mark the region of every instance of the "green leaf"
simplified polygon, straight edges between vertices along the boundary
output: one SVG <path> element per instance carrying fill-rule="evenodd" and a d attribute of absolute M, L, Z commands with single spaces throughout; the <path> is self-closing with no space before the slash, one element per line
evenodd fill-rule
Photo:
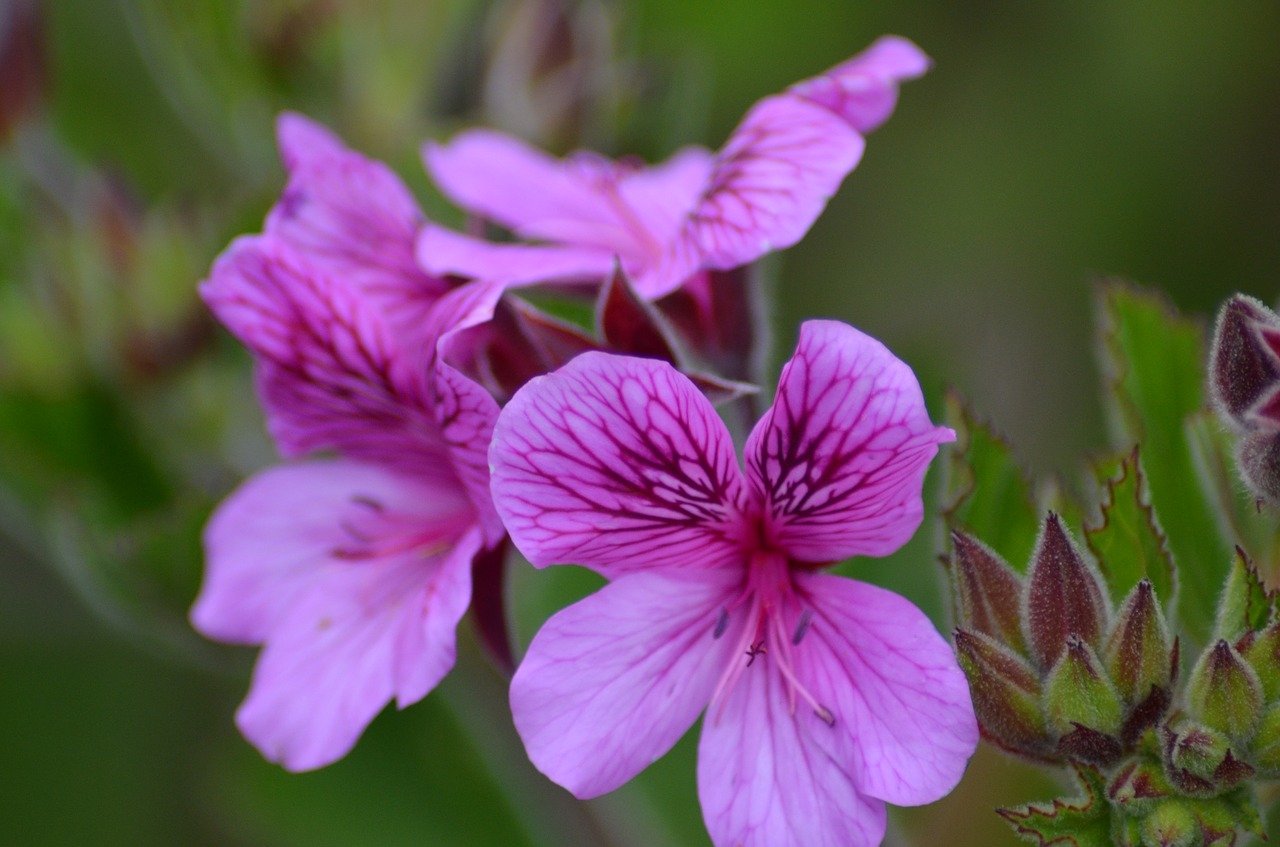
<path fill-rule="evenodd" d="M 1204 334 L 1201 325 L 1182 317 L 1160 296 L 1121 283 L 1107 283 L 1099 288 L 1099 325 L 1102 361 L 1108 385 L 1107 398 L 1116 441 L 1123 450 L 1141 443 L 1151 503 L 1160 518 L 1179 576 L 1178 616 L 1193 636 L 1202 641 L 1208 636 L 1213 618 L 1213 601 L 1221 576 L 1220 565 L 1231 548 L 1220 532 L 1218 520 L 1203 493 L 1188 440 L 1186 419 L 1204 408 Z"/>
<path fill-rule="evenodd" d="M 1101 480 L 1105 490 L 1101 511 L 1102 523 L 1095 527 L 1085 526 L 1086 544 L 1096 557 L 1106 579 L 1114 603 L 1118 606 L 1141 579 L 1149 578 L 1162 605 L 1167 609 L 1175 595 L 1175 575 L 1165 536 L 1150 505 L 1137 446 L 1129 455 L 1121 461 L 1118 474 Z"/>
<path fill-rule="evenodd" d="M 948 528 L 960 528 L 981 540 L 1004 557 L 1017 572 L 1025 572 L 1039 532 L 1039 521 L 1026 474 L 1016 461 L 1008 443 L 988 426 L 976 418 L 958 393 L 949 390 L 945 400 L 946 423 L 957 431 L 957 441 L 945 466 L 943 517 Z"/>
<path fill-rule="evenodd" d="M 1105 800 L 1105 782 L 1103 777 L 1094 767 L 1074 765 L 1076 776 L 1086 793 L 1081 797 L 1067 800 L 1055 799 L 1050 806 L 1031 804 L 1011 809 L 998 809 L 998 813 L 1027 841 L 1041 846 L 1058 845 L 1077 847 L 1112 847 L 1110 809 Z"/>

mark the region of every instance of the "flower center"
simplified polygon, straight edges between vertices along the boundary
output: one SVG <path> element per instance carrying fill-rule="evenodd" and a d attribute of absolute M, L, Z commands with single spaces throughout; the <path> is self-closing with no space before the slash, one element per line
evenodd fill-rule
<path fill-rule="evenodd" d="M 726 632 L 731 616 L 745 614 L 745 622 L 738 636 L 738 644 L 721 676 L 711 699 L 711 709 L 717 721 L 734 688 L 749 669 L 772 662 L 786 682 L 790 712 L 794 715 L 799 701 L 805 702 L 819 718 L 832 727 L 836 721 L 831 711 L 817 700 L 796 675 L 794 658 L 812 624 L 812 609 L 803 607 L 792 586 L 789 563 L 785 557 L 775 552 L 759 551 L 752 555 L 747 583 L 742 593 L 730 606 L 722 611 L 712 635 L 719 639 Z"/>

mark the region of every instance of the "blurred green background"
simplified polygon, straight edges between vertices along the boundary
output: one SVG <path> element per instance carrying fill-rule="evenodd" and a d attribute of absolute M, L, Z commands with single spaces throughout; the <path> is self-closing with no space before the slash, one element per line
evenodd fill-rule
<path fill-rule="evenodd" d="M 0 4 L 0 727 L 0 841 L 16 844 L 173 845 L 706 845 L 694 792 L 694 738 L 615 795 L 582 805 L 532 772 L 504 715 L 504 686 L 464 628 L 458 670 L 420 705 L 382 715 L 347 759 L 318 773 L 291 776 L 266 763 L 235 733 L 231 714 L 246 689 L 253 653 L 202 642 L 184 622 L 200 580 L 199 530 L 211 507 L 247 474 L 274 461 L 252 390 L 248 357 L 208 318 L 193 292 L 214 256 L 237 233 L 256 230 L 283 182 L 271 132 L 274 113 L 288 107 L 325 121 L 356 147 L 397 167 L 435 218 L 458 222 L 420 174 L 417 145 L 474 123 L 497 125 L 559 152 L 582 146 L 657 160 L 688 141 L 717 147 L 751 102 L 853 54 L 886 31 L 911 37 L 936 59 L 932 73 L 905 88 L 897 115 L 869 140 L 867 155 L 805 241 L 773 262 L 775 364 L 786 356 L 804 317 L 840 317 L 879 336 L 916 367 L 932 401 L 951 383 L 1018 445 L 1032 470 L 1074 477 L 1081 458 L 1106 443 L 1090 321 L 1095 278 L 1117 275 L 1162 288 L 1181 309 L 1206 315 L 1236 289 L 1273 301 L 1280 264 L 1280 51 L 1280 6 L 1272 3 L 893 3 L 636 0 L 628 2 L 341 0 L 3 0 Z M 959 790 L 940 805 L 897 814 L 888 844 L 1002 845 L 1016 842 L 989 808 L 1050 796 L 1048 776 L 982 751 Z M 929 523 L 913 544 L 894 558 L 849 568 L 907 593 L 946 627 Z M 517 571 L 510 594 L 522 644 L 557 604 L 591 586 L 581 573 Z"/>

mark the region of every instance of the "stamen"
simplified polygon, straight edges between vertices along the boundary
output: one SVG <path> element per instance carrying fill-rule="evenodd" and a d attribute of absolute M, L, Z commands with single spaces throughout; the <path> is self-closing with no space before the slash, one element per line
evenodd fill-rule
<path fill-rule="evenodd" d="M 796 677 L 793 668 L 792 642 L 785 639 L 785 634 L 782 629 L 783 623 L 780 615 L 772 620 L 774 633 L 781 647 L 774 664 L 779 668 L 789 684 L 790 712 L 795 713 L 797 695 L 807 703 L 818 717 L 830 726 L 835 726 L 835 718 L 831 711 L 819 702 Z M 806 617 L 802 614 L 802 621 Z"/>
<path fill-rule="evenodd" d="M 350 498 L 352 502 L 366 507 L 375 512 L 380 513 L 384 511 L 384 507 L 382 503 L 371 497 L 364 495 L 355 495 Z"/>
<path fill-rule="evenodd" d="M 792 645 L 799 645 L 806 634 L 811 623 L 812 617 L 812 609 L 805 609 L 801 614 L 794 633 L 792 637 Z"/>
<path fill-rule="evenodd" d="M 713 639 L 717 640 L 723 636 L 727 628 L 729 621 L 729 610 L 721 608 L 713 633 Z"/>

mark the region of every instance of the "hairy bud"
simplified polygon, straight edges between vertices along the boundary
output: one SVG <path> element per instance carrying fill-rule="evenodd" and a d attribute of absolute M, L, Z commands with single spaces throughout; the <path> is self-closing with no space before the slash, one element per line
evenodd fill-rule
<path fill-rule="evenodd" d="M 1256 673 L 1227 641 L 1221 639 L 1202 654 L 1188 680 L 1187 709 L 1192 717 L 1221 732 L 1238 742 L 1248 742 L 1258 724 L 1262 705 L 1262 687 Z"/>
<path fill-rule="evenodd" d="M 1055 666 L 1066 647 L 1068 639 L 1074 637 L 1093 647 L 1099 646 L 1106 624 L 1108 613 L 1103 586 L 1097 573 L 1085 560 L 1055 513 L 1049 513 L 1036 546 L 1026 587 L 1024 620 L 1031 657 L 1044 671 Z"/>
<path fill-rule="evenodd" d="M 1042 689 L 1038 674 L 1023 658 L 988 636 L 959 629 L 953 632 L 957 655 L 970 684 L 975 711 L 984 737 L 1003 749 L 1038 760 L 1050 759 L 1051 744 L 1040 708 Z"/>
<path fill-rule="evenodd" d="M 987 635 L 1020 651 L 1025 650 L 1020 611 L 1023 589 L 1022 580 L 1001 557 L 977 540 L 959 531 L 953 531 L 951 536 L 955 552 L 952 561 L 952 571 L 961 625 L 967 629 Z"/>
<path fill-rule="evenodd" d="M 1081 727 L 1113 737 L 1117 736 L 1120 729 L 1123 712 L 1120 696 L 1108 678 L 1094 650 L 1079 637 L 1069 636 L 1066 651 L 1048 676 L 1044 692 L 1044 709 L 1051 729 L 1064 736 Z"/>

